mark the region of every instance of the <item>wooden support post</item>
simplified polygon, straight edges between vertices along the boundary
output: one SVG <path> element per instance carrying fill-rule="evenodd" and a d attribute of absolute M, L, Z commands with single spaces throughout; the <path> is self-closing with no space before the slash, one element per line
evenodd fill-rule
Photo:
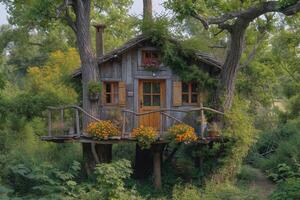
<path fill-rule="evenodd" d="M 76 133 L 79 137 L 81 135 L 80 130 L 80 124 L 79 113 L 78 109 L 75 109 L 75 117 L 76 129 Z"/>
<path fill-rule="evenodd" d="M 48 136 L 52 136 L 52 120 L 51 117 L 52 119 L 51 113 L 52 115 L 51 110 L 48 110 Z"/>
<path fill-rule="evenodd" d="M 159 138 L 162 136 L 163 132 L 163 115 L 161 111 L 160 114 L 160 129 Z"/>
<path fill-rule="evenodd" d="M 200 122 L 201 126 L 200 128 L 201 132 L 201 136 L 202 140 L 205 136 L 204 137 L 205 125 L 205 119 L 204 110 L 203 109 L 200 111 L 200 120 L 201 124 Z M 203 108 L 203 103 L 201 101 L 200 106 L 202 108 Z"/>
<path fill-rule="evenodd" d="M 154 185 L 155 189 L 161 189 L 162 187 L 161 171 L 161 167 L 162 155 L 163 149 L 165 145 L 166 144 L 152 144 L 153 160 L 153 169 Z"/>
<path fill-rule="evenodd" d="M 126 114 L 124 110 L 123 113 L 123 117 L 122 122 L 123 120 L 122 125 L 122 133 L 121 138 L 124 138 L 126 129 L 125 130 L 126 126 L 125 128 L 126 122 Z"/>

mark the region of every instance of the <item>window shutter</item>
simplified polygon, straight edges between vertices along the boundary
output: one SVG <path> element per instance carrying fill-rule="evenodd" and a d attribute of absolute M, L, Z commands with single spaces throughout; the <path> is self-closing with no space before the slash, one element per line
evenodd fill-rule
<path fill-rule="evenodd" d="M 105 82 L 102 82 L 102 87 L 101 91 L 102 89 L 101 94 L 101 105 L 104 105 L 106 102 L 106 91 L 105 93 L 106 89 L 106 85 Z"/>
<path fill-rule="evenodd" d="M 180 81 L 174 81 L 173 84 L 173 106 L 181 106 L 182 104 L 182 82 Z"/>
<path fill-rule="evenodd" d="M 119 92 L 119 105 L 121 106 L 125 106 L 126 104 L 126 86 L 125 82 L 119 82 L 118 86 Z"/>

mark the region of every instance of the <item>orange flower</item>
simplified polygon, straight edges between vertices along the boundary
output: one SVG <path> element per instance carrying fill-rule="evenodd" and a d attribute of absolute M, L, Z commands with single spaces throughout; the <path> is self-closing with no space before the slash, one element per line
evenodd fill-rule
<path fill-rule="evenodd" d="M 86 131 L 86 132 L 92 136 L 98 137 L 98 138 L 102 139 L 106 139 L 110 136 L 115 136 L 119 135 L 119 131 L 115 125 L 110 121 L 108 121 L 100 120 L 102 121 L 92 122 L 87 126 Z"/>
<path fill-rule="evenodd" d="M 179 142 L 183 142 L 187 143 L 196 141 L 197 139 L 197 137 L 195 133 L 194 128 L 188 125 L 184 124 L 176 124 L 178 125 L 174 125 L 168 129 L 169 134 L 173 137 L 175 137 L 175 141 Z"/>

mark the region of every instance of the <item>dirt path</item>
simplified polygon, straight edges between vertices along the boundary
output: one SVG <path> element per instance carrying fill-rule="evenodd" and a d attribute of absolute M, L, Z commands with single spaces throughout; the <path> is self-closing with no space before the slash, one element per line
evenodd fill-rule
<path fill-rule="evenodd" d="M 256 179 L 250 183 L 250 189 L 257 191 L 259 196 L 260 196 L 262 200 L 267 199 L 268 196 L 274 191 L 275 187 L 276 187 L 274 183 L 267 179 L 267 177 L 258 169 L 253 168 L 255 172 L 255 175 Z"/>

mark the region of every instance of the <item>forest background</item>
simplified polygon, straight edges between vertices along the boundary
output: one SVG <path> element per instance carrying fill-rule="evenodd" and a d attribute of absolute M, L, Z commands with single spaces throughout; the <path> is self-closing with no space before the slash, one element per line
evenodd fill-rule
<path fill-rule="evenodd" d="M 79 104 L 81 99 L 81 88 L 69 76 L 80 64 L 76 38 L 72 30 L 60 21 L 44 21 L 46 5 L 37 0 L 26 3 L 15 1 L 2 0 L 8 9 L 9 17 L 9 24 L 0 26 L 0 169 L 0 198 L 7 199 L 276 199 L 300 199 L 300 193 L 300 84 L 300 16 L 286 17 L 280 14 L 270 13 L 259 18 L 250 24 L 245 39 L 246 45 L 243 53 L 237 78 L 235 100 L 230 117 L 234 123 L 231 132 L 238 142 L 227 144 L 225 154 L 218 155 L 219 146 L 202 151 L 205 158 L 201 169 L 194 167 L 193 160 L 196 152 L 193 146 L 182 146 L 177 153 L 174 162 L 164 164 L 163 175 L 163 188 L 160 192 L 152 188 L 151 179 L 144 182 L 139 182 L 131 178 L 134 146 L 130 145 L 116 145 L 113 150 L 115 161 L 110 164 L 99 165 L 96 169 L 94 176 L 87 178 L 81 170 L 82 161 L 81 146 L 76 144 L 53 144 L 40 141 L 40 136 L 46 134 L 46 107 L 68 104 Z M 173 12 L 156 16 L 157 31 L 169 30 L 171 36 L 181 41 L 183 46 L 211 53 L 216 57 L 223 61 L 229 40 L 226 32 L 218 33 L 216 27 L 206 30 L 193 18 L 178 18 Z M 115 48 L 141 32 L 141 20 L 136 16 L 129 15 L 129 9 L 133 2 L 129 0 L 114 1 L 106 0 L 99 4 L 91 19 L 106 24 L 105 39 L 105 52 Z M 215 1 L 220 10 L 227 11 L 249 5 L 251 1 L 229 1 Z M 266 190 L 266 188 L 248 188 L 262 175 L 271 181 L 273 187 L 267 195 L 255 190 Z M 94 31 L 92 31 L 92 42 L 94 42 Z M 291 2 L 282 0 L 282 4 Z"/>

